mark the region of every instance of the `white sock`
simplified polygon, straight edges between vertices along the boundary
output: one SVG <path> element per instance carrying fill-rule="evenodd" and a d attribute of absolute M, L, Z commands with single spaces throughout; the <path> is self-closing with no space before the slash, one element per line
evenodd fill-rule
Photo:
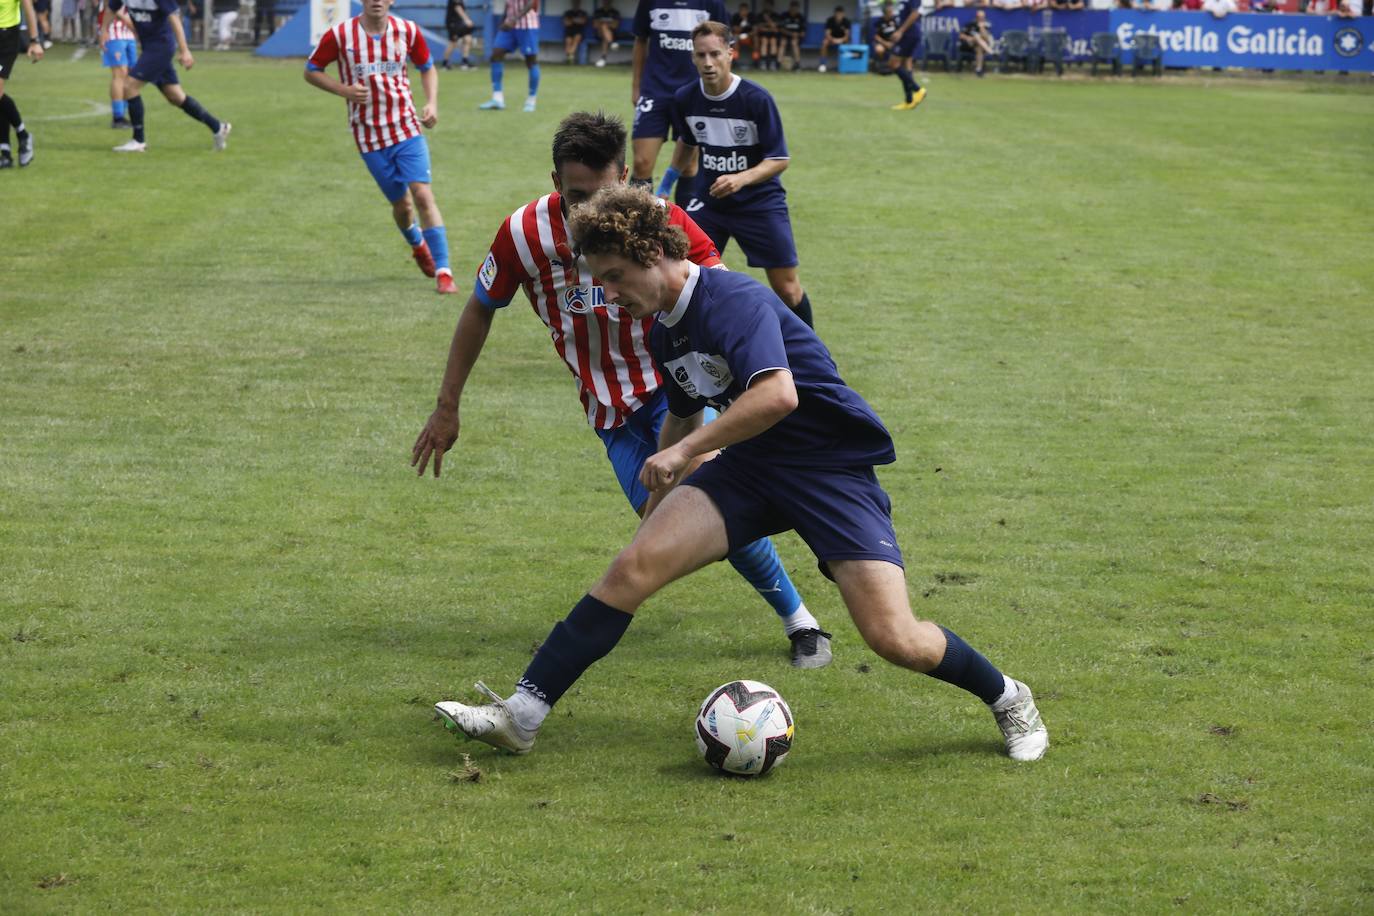
<path fill-rule="evenodd" d="M 1003 673 L 1004 683 L 1004 689 L 1001 695 L 990 705 L 994 709 L 999 710 L 1008 706 L 1017 695 L 1019 688 L 1015 681 Z"/>
<path fill-rule="evenodd" d="M 536 731 L 550 712 L 551 706 L 527 690 L 518 688 L 514 694 L 506 700 L 506 704 L 520 728 L 529 731 Z"/>
<path fill-rule="evenodd" d="M 802 602 L 795 611 L 783 620 L 785 632 L 789 636 L 798 631 L 808 629 L 820 629 L 820 625 Z"/>

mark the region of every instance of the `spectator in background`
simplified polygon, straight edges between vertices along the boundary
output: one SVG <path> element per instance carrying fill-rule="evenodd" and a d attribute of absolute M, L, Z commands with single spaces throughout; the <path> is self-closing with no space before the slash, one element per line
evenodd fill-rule
<path fill-rule="evenodd" d="M 959 34 L 958 38 L 961 48 L 971 49 L 974 55 L 975 67 L 975 76 L 984 77 L 985 56 L 993 53 L 993 37 L 984 11 L 980 9 L 975 12 L 974 18 L 964 25 Z"/>
<path fill-rule="evenodd" d="M 1146 12 L 1166 12 L 1172 10 L 1172 0 L 1136 0 L 1136 10 Z"/>
<path fill-rule="evenodd" d="M 1346 19 L 1351 19 L 1360 17 L 1363 11 L 1363 3 L 1359 0 L 1340 0 L 1336 13 L 1339 18 Z"/>
<path fill-rule="evenodd" d="M 1238 11 L 1236 0 L 1202 0 L 1202 9 L 1217 19 L 1221 19 L 1229 15 Z"/>
<path fill-rule="evenodd" d="M 59 26 L 59 40 L 64 41 L 75 42 L 78 38 L 78 5 L 77 0 L 62 0 L 61 15 Z"/>
<path fill-rule="evenodd" d="M 1202 0 L 1180 0 L 1179 9 L 1186 11 L 1200 11 L 1202 8 Z"/>
<path fill-rule="evenodd" d="M 781 36 L 781 54 L 791 59 L 791 70 L 796 71 L 801 68 L 801 55 L 800 44 L 806 32 L 807 22 L 798 0 L 792 0 L 787 11 L 780 16 Z"/>
<path fill-rule="evenodd" d="M 239 15 L 239 0 L 213 0 L 212 11 L 215 21 L 217 42 L 216 50 L 228 50 L 232 44 L 234 24 Z"/>
<path fill-rule="evenodd" d="M 741 3 L 737 13 L 731 17 L 730 27 L 738 56 L 741 66 L 747 61 L 758 61 L 758 51 L 754 20 L 748 3 Z"/>
<path fill-rule="evenodd" d="M 1051 8 L 1057 11 L 1080 10 L 1085 9 L 1085 0 L 1051 0 Z"/>
<path fill-rule="evenodd" d="M 891 64 L 890 55 L 896 43 L 895 34 L 899 26 L 893 2 L 884 2 L 881 9 L 881 15 L 874 20 L 870 28 L 872 53 L 874 62 L 880 73 L 889 73 Z"/>
<path fill-rule="evenodd" d="M 50 17 L 51 13 L 51 0 L 34 0 L 33 6 L 38 33 L 36 37 L 44 49 L 52 48 Z"/>
<path fill-rule="evenodd" d="M 562 15 L 562 22 L 564 34 L 564 46 L 566 61 L 570 65 L 575 63 L 578 50 L 584 38 L 586 27 L 589 21 L 586 11 L 582 9 L 582 0 L 571 0 L 571 7 Z"/>
<path fill-rule="evenodd" d="M 620 48 L 616 38 L 621 25 L 621 17 L 618 11 L 612 3 L 608 3 L 596 9 L 593 15 L 593 26 L 596 34 L 601 43 L 600 54 L 596 63 L 596 67 L 604 67 L 609 53 Z"/>
<path fill-rule="evenodd" d="M 265 25 L 266 37 L 270 37 L 276 30 L 276 17 L 275 0 L 256 0 L 254 10 L 253 40 L 255 45 L 261 44 Z"/>
<path fill-rule="evenodd" d="M 473 40 L 474 24 L 466 9 L 464 0 L 447 0 L 445 19 L 445 25 L 449 40 L 439 65 L 444 69 L 451 69 L 450 58 L 452 53 L 461 46 L 461 54 L 460 69 L 464 71 L 471 70 L 473 65 L 469 57 Z"/>
<path fill-rule="evenodd" d="M 775 71 L 779 66 L 777 59 L 781 35 L 781 31 L 777 14 L 773 6 L 773 0 L 764 0 L 756 21 L 756 33 L 758 38 L 762 69 Z"/>
<path fill-rule="evenodd" d="M 819 72 L 826 72 L 829 53 L 831 48 L 847 43 L 850 35 L 851 25 L 843 6 L 836 6 L 832 16 L 825 21 L 823 39 L 820 51 L 820 62 L 818 68 Z"/>

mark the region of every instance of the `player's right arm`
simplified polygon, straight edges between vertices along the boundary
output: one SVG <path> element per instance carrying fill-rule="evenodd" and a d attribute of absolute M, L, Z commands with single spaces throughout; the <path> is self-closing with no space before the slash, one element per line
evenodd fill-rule
<path fill-rule="evenodd" d="M 319 44 L 307 61 L 304 73 L 306 82 L 322 90 L 342 97 L 355 104 L 364 104 L 369 100 L 370 91 L 367 85 L 363 83 L 347 85 L 325 71 L 325 67 L 339 58 L 339 50 L 333 29 L 323 33 Z"/>
<path fill-rule="evenodd" d="M 460 429 L 459 406 L 465 384 L 482 350 L 491 328 L 496 310 L 482 303 L 475 291 L 470 297 L 459 319 L 452 339 L 448 358 L 435 409 L 413 446 L 411 466 L 417 466 L 417 474 L 422 476 L 432 455 L 434 476 L 439 478 L 444 454 L 456 443 Z"/>

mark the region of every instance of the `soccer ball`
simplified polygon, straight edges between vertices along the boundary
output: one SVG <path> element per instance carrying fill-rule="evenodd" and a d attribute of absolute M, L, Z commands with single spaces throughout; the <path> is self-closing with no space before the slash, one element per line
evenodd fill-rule
<path fill-rule="evenodd" d="M 777 692 L 765 684 L 750 680 L 735 680 L 713 690 L 701 705 L 695 724 L 697 746 L 704 759 L 714 768 L 738 775 L 761 776 L 783 762 L 790 749 L 794 732 L 793 718 L 789 707 Z"/>

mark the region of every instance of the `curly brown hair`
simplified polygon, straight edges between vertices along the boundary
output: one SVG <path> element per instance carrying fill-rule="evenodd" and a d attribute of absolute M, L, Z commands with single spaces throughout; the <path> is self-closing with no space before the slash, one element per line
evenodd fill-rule
<path fill-rule="evenodd" d="M 645 268 L 654 266 L 662 256 L 675 260 L 686 259 L 689 247 L 684 231 L 669 223 L 667 207 L 649 192 L 640 188 L 622 186 L 602 189 L 586 203 L 573 209 L 570 216 L 570 228 L 576 250 L 581 254 L 614 254 L 622 256 Z"/>

